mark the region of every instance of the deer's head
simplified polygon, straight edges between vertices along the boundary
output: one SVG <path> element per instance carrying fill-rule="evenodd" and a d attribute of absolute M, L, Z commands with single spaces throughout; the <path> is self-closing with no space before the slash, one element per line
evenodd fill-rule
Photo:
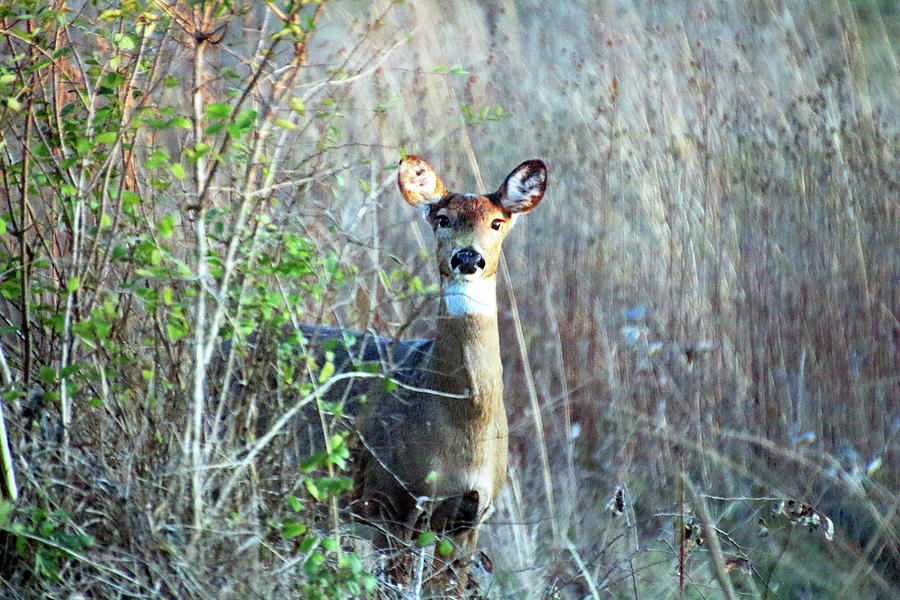
<path fill-rule="evenodd" d="M 408 156 L 401 162 L 398 180 L 401 193 L 409 204 L 422 208 L 426 219 L 434 231 L 437 244 L 436 255 L 446 307 L 450 315 L 479 314 L 496 314 L 496 280 L 502 242 L 519 214 L 530 211 L 541 201 L 546 187 L 546 167 L 539 159 L 524 162 L 511 172 L 496 192 L 478 195 L 448 192 L 432 167 L 425 161 L 415 156 Z"/>

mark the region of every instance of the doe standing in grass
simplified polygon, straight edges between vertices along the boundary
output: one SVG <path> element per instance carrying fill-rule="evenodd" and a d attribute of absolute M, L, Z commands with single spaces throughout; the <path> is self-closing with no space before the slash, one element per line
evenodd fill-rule
<path fill-rule="evenodd" d="M 442 298 L 432 354 L 424 359 L 412 383 L 373 399 L 357 424 L 360 437 L 355 480 L 355 511 L 379 527 L 375 542 L 382 549 L 413 539 L 416 533 L 427 529 L 450 536 L 459 550 L 470 554 L 477 540 L 479 525 L 498 495 L 507 475 L 508 443 L 496 301 L 496 284 L 502 242 L 520 214 L 530 211 L 541 201 L 546 187 L 546 167 L 540 160 L 526 161 L 513 170 L 496 192 L 480 195 L 449 193 L 432 167 L 419 157 L 409 156 L 400 164 L 398 183 L 405 201 L 421 209 L 434 232 Z"/>

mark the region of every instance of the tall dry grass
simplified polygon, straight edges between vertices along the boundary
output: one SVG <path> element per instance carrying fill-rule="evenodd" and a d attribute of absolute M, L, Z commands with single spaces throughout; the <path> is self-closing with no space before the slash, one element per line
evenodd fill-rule
<path fill-rule="evenodd" d="M 814 593 L 835 595 L 862 584 L 873 594 L 890 595 L 896 570 L 871 571 L 862 565 L 896 565 L 897 406 L 898 215 L 896 11 L 875 4 L 753 2 L 745 6 L 617 2 L 598 7 L 505 2 L 483 6 L 412 6 L 405 15 L 414 39 L 375 76 L 374 94 L 393 101 L 387 116 L 393 136 L 379 136 L 380 143 L 397 143 L 458 174 L 457 187 L 472 189 L 473 156 L 489 187 L 508 165 L 532 155 L 548 160 L 552 176 L 548 201 L 511 239 L 506 251 L 528 360 L 515 345 L 509 308 L 503 316 L 509 342 L 505 358 L 509 410 L 513 419 L 513 483 L 500 508 L 493 543 L 501 549 L 518 540 L 506 568 L 518 574 L 509 583 L 520 594 L 551 585 L 585 594 L 584 572 L 567 554 L 572 543 L 610 587 L 649 548 L 670 552 L 667 535 L 683 471 L 692 474 L 705 493 L 724 498 L 713 505 L 723 528 L 748 528 L 768 511 L 766 497 L 803 498 L 836 518 L 840 548 L 820 570 L 825 545 L 794 550 L 789 562 Z M 549 509 L 530 406 L 526 372 L 536 381 L 550 458 L 554 514 Z M 614 538 L 621 526 L 601 511 L 616 484 L 626 484 L 635 512 L 635 534 Z M 466 114 L 446 108 L 460 102 L 477 110 L 501 105 L 510 118 L 459 128 Z M 656 590 L 658 569 L 618 587 Z M 773 550 L 735 537 L 732 556 Z M 471 74 L 459 77 L 429 74 L 435 67 L 460 64 Z M 764 571 L 771 559 L 754 557 L 755 568 Z M 403 209 L 383 201 L 387 215 Z"/>
<path fill-rule="evenodd" d="M 471 189 L 477 168 L 490 188 L 509 165 L 533 155 L 544 158 L 552 170 L 548 202 L 510 238 L 506 253 L 511 273 L 503 318 L 508 405 L 513 423 L 513 483 L 499 508 L 492 544 L 504 551 L 513 539 L 519 552 L 503 552 L 514 593 L 539 596 L 552 584 L 577 597 L 590 591 L 568 545 L 579 551 L 605 586 L 624 593 L 658 588 L 661 567 L 617 578 L 657 552 L 666 557 L 682 473 L 689 473 L 704 492 L 721 498 L 711 506 L 722 529 L 743 532 L 731 540 L 730 556 L 750 556 L 760 582 L 775 550 L 757 542 L 751 525 L 768 516 L 768 497 L 791 497 L 819 506 L 836 520 L 839 551 L 815 539 L 788 548 L 794 577 L 815 594 L 838 596 L 857 586 L 887 598 L 896 589 L 898 374 L 898 128 L 897 12 L 886 4 L 753 2 L 746 5 L 618 2 L 602 6 L 502 3 L 412 6 L 397 12 L 413 36 L 405 49 L 387 60 L 366 92 L 386 103 L 390 135 L 378 129 L 377 143 L 402 145 L 449 171 L 456 188 Z M 633 535 L 601 511 L 616 484 L 626 485 L 634 508 Z M 548 495 L 529 397 L 528 376 L 536 381 L 553 487 Z M 477 111 L 501 105 L 508 118 L 463 126 L 459 102 Z M 524 335 L 524 352 L 516 346 L 510 300 L 514 294 Z M 470 74 L 456 77 L 429 73 L 437 67 L 459 64 Z M 384 198 L 382 213 L 403 221 L 403 207 Z M 380 245 L 397 249 L 410 235 L 398 232 Z"/>

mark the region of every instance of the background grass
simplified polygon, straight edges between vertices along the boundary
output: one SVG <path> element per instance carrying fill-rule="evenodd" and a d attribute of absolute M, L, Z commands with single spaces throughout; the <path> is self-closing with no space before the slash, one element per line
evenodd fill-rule
<path fill-rule="evenodd" d="M 265 105 L 290 48 L 273 56 L 255 106 L 296 122 L 277 165 L 275 193 L 255 252 L 279 252 L 289 231 L 305 238 L 323 262 L 302 277 L 275 276 L 301 320 L 425 336 L 434 272 L 429 234 L 396 192 L 392 167 L 404 151 L 425 157 L 455 191 L 494 190 L 519 161 L 541 157 L 549 166 L 548 194 L 536 211 L 520 221 L 504 247 L 510 273 L 499 286 L 506 400 L 511 430 L 511 475 L 481 540 L 495 567 L 488 595 L 513 598 L 727 598 L 706 544 L 687 553 L 674 522 L 707 513 L 716 529 L 735 598 L 893 598 L 900 590 L 898 515 L 900 406 L 900 73 L 897 66 L 900 13 L 891 2 L 756 0 L 744 3 L 619 1 L 558 3 L 498 1 L 445 3 L 329 2 L 308 42 L 306 62 L 289 93 L 306 105 L 299 117 L 286 99 Z M 203 519 L 189 513 L 188 443 L 191 336 L 164 348 L 149 345 L 136 308 L 120 340 L 124 355 L 146 357 L 123 366 L 103 407 L 89 406 L 90 393 L 75 397 L 70 443 L 79 449 L 73 468 L 37 473 L 39 463 L 60 464 L 52 443 L 24 435 L 32 418 L 17 404 L 8 415 L 26 506 L 65 509 L 75 527 L 98 540 L 82 561 L 65 554 L 59 580 L 43 579 L 32 561 L 2 575 L 6 595 L 13 598 L 84 588 L 99 596 L 276 597 L 296 595 L 305 553 L 271 532 L 284 517 L 284 495 L 299 495 L 295 460 L 284 460 L 290 440 L 270 449 L 279 463 L 251 464 L 233 498 L 219 504 L 210 485 Z M 229 87 L 247 80 L 255 65 L 257 30 L 272 31 L 271 13 L 256 5 L 230 14 L 222 42 L 207 49 L 209 98 L 225 103 Z M 196 226 L 185 200 L 192 190 L 175 186 L 156 191 L 148 223 L 176 215 L 172 256 L 194 264 Z M 252 388 L 234 396 L 224 413 L 228 435 L 208 442 L 230 460 L 251 442 L 256 405 Z M 188 137 L 153 132 L 135 137 L 135 188 L 148 197 L 154 173 L 145 161 L 156 148 L 178 156 Z M 772 512 L 783 498 L 807 503 L 834 521 L 834 541 Z M 190 68 L 189 44 L 177 30 L 155 42 L 177 76 Z M 190 91 L 186 81 L 152 97 L 188 114 Z M 239 204 L 222 179 L 215 199 L 227 232 Z M 24 368 L 20 340 L 11 326 L 3 339 L 14 373 Z M 618 486 L 624 492 L 624 514 L 605 509 Z M 51 366 L 59 359 L 49 340 L 35 360 Z M 13 297 L 5 309 L 9 326 L 22 322 Z M 83 349 L 87 362 L 116 359 Z M 214 414 L 217 382 L 212 378 L 208 410 Z M 185 322 L 191 331 L 195 306 L 187 304 Z M 155 384 L 140 375 L 153 363 Z M 241 179 L 237 166 L 219 178 Z"/>

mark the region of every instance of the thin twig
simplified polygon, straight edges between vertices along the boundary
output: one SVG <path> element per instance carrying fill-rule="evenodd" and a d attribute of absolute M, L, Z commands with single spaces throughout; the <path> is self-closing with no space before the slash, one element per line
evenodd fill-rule
<path fill-rule="evenodd" d="M 591 593 L 591 597 L 595 600 L 600 600 L 600 595 L 592 576 L 586 565 L 582 559 L 576 547 L 571 543 L 566 543 L 566 547 L 573 559 L 588 587 Z"/>
<path fill-rule="evenodd" d="M 726 600 L 735 600 L 736 595 L 727 572 L 724 558 L 719 541 L 718 533 L 705 500 L 695 487 L 688 475 L 682 470 L 681 478 L 694 503 L 701 520 L 712 560 L 714 574 L 719 583 Z"/>

